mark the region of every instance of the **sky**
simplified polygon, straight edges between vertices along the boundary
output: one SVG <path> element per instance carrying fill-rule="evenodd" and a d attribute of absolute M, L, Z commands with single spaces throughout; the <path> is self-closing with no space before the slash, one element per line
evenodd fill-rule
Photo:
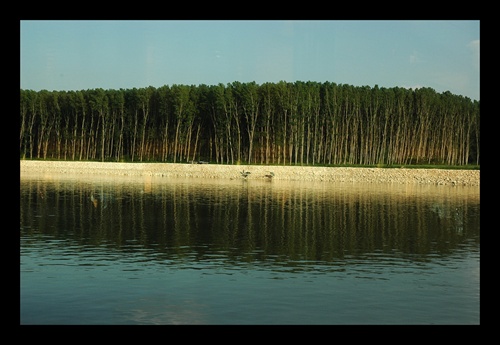
<path fill-rule="evenodd" d="M 185 85 L 213 85 L 240 82 L 272 83 L 301 81 L 328 82 L 358 86 L 400 87 L 411 88 L 429 87 L 440 93 L 447 91 L 475 100 L 480 100 L 479 80 L 480 20 L 291 20 L 44 20 L 20 20 L 20 89 L 59 91 L 96 89 L 127 89 L 178 84 Z"/>

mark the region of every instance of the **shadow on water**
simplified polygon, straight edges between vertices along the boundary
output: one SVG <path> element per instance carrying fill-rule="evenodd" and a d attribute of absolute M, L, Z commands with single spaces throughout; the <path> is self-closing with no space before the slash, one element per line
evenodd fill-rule
<path fill-rule="evenodd" d="M 479 187 L 461 187 L 409 185 L 372 185 L 299 182 L 235 180 L 231 181 L 171 179 L 151 177 L 137 178 L 116 177 L 112 178 L 74 177 L 40 178 L 27 176 L 21 179 L 20 213 L 22 245 L 27 246 L 42 238 L 53 237 L 63 247 L 78 248 L 83 251 L 102 248 L 120 253 L 140 253 L 142 258 L 189 265 L 194 262 L 222 262 L 237 266 L 255 264 L 286 268 L 305 267 L 309 264 L 349 265 L 365 258 L 391 256 L 406 260 L 431 260 L 436 256 L 446 256 L 467 246 L 479 249 Z"/>

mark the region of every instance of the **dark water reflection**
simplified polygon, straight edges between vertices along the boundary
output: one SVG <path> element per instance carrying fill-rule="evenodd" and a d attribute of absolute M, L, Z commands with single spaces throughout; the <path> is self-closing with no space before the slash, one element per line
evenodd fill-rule
<path fill-rule="evenodd" d="M 20 199 L 21 245 L 21 323 L 297 323 L 479 323 L 479 188 L 473 187 L 376 185 L 249 181 L 211 181 L 156 178 L 100 178 L 81 176 L 22 176 Z M 45 286 L 48 291 L 56 286 L 58 292 L 47 293 L 53 298 L 51 306 L 66 295 L 73 307 L 54 315 L 37 316 L 49 306 L 37 301 Z M 108 299 L 89 311 L 87 305 L 100 293 Z M 85 287 L 77 299 L 70 277 Z M 132 288 L 123 293 L 123 278 Z M 109 315 L 109 309 L 100 306 L 113 305 L 115 311 Z M 86 311 L 72 315 L 74 308 Z M 368 307 L 376 301 L 377 311 Z M 139 291 L 149 291 L 146 299 Z M 434 310 L 441 303 L 447 308 Z M 276 280 L 286 281 L 286 285 L 279 285 Z M 199 279 L 208 278 L 199 286 Z M 223 297 L 215 297 L 217 290 Z"/>

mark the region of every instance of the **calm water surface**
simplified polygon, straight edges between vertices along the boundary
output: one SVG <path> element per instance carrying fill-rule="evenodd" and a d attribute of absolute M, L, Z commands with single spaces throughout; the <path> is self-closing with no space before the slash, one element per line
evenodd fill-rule
<path fill-rule="evenodd" d="M 21 252 L 20 308 L 21 324 L 480 324 L 480 319 L 480 224 L 479 187 L 375 185 L 243 180 L 230 181 L 186 179 L 35 175 L 22 175 L 20 189 L 20 220 Z"/>

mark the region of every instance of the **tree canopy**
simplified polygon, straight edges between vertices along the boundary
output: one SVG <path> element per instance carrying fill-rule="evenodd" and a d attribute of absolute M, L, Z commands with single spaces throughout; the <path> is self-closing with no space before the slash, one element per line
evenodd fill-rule
<path fill-rule="evenodd" d="M 439 93 L 430 88 L 415 89 L 356 86 L 326 82 L 280 82 L 263 84 L 234 82 L 226 85 L 181 85 L 113 90 L 94 89 L 75 91 L 20 90 L 20 157 L 27 159 L 38 159 L 161 162 L 182 162 L 202 160 L 220 164 L 245 164 L 328 165 L 357 164 L 361 165 L 426 164 L 467 165 L 480 163 L 480 147 L 479 102 L 447 92 Z"/>

